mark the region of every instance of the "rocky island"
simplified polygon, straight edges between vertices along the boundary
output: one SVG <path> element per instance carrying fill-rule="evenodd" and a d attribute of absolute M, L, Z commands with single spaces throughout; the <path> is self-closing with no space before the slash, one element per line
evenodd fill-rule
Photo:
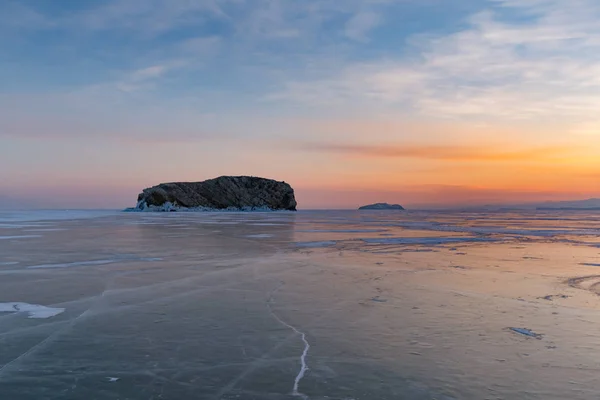
<path fill-rule="evenodd" d="M 359 210 L 405 210 L 401 205 L 397 204 L 379 203 L 374 203 L 376 204 L 367 205 L 360 207 Z"/>
<path fill-rule="evenodd" d="M 208 211 L 220 210 L 241 211 L 255 211 L 286 210 L 295 211 L 297 204 L 292 187 L 288 183 L 258 177 L 244 176 L 223 176 L 200 182 L 184 182 L 164 183 L 145 189 L 139 194 L 136 207 L 129 211 L 183 211 L 187 210 Z"/>

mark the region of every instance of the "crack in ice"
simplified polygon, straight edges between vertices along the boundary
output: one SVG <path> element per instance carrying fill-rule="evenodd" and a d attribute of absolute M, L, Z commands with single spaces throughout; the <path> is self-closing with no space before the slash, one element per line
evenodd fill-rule
<path fill-rule="evenodd" d="M 279 288 L 281 285 L 272 292 L 272 293 L 267 302 L 267 305 L 271 314 L 278 322 L 292 330 L 297 334 L 300 335 L 302 340 L 304 344 L 304 349 L 302 355 L 300 356 L 301 368 L 299 372 L 295 378 L 294 383 L 293 389 L 291 394 L 296 397 L 300 397 L 305 400 L 307 400 L 308 396 L 298 391 L 300 382 L 304 377 L 305 373 L 309 370 L 306 360 L 310 347 L 310 345 L 306 338 L 306 334 L 295 327 L 287 323 L 277 316 L 274 312 L 271 306 L 274 294 Z"/>

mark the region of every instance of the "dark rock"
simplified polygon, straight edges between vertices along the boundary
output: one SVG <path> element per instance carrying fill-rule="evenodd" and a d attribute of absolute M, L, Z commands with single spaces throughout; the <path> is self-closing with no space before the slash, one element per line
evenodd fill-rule
<path fill-rule="evenodd" d="M 404 210 L 404 209 L 401 205 L 397 204 L 379 203 L 375 203 L 377 204 L 366 205 L 359 208 L 359 210 Z"/>
<path fill-rule="evenodd" d="M 200 182 L 187 182 L 165 183 L 145 189 L 138 196 L 138 203 L 136 209 L 151 209 L 162 208 L 169 211 L 181 208 L 216 209 L 255 209 L 288 210 L 295 211 L 297 205 L 292 187 L 286 183 L 264 178 L 244 176 L 224 176 Z"/>

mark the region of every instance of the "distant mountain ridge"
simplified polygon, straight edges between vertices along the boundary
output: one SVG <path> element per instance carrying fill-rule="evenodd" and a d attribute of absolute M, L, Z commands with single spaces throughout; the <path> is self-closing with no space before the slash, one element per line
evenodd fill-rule
<path fill-rule="evenodd" d="M 468 207 L 468 208 L 500 211 L 521 210 L 600 210 L 600 198 L 589 198 L 591 199 L 563 201 L 552 201 L 510 204 L 490 204 L 479 207 Z"/>
<path fill-rule="evenodd" d="M 466 205 L 454 204 L 449 204 L 445 207 L 439 204 L 435 204 L 432 208 L 427 205 L 414 205 L 412 209 L 433 210 L 451 210 L 474 211 L 511 211 L 528 210 L 532 211 L 537 210 L 574 210 L 595 211 L 600 210 L 600 198 L 588 198 L 590 199 L 559 201 L 547 201 L 523 203 L 495 203 Z"/>

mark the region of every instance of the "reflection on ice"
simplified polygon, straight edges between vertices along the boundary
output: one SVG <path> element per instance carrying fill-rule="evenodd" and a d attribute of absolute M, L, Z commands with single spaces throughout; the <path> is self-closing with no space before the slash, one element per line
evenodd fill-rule
<path fill-rule="evenodd" d="M 335 246 L 337 242 L 333 241 L 319 241 L 315 242 L 297 242 L 294 244 L 298 247 L 309 248 L 315 248 L 326 247 Z"/>
<path fill-rule="evenodd" d="M 300 230 L 297 232 L 308 233 L 320 233 L 318 232 L 325 233 L 381 233 L 389 231 L 385 229 L 340 229 L 336 230 L 326 229 L 313 229 L 311 230 Z"/>
<path fill-rule="evenodd" d="M 471 242 L 491 242 L 500 240 L 500 239 L 476 237 L 406 237 L 404 238 L 384 238 L 360 239 L 363 241 L 370 244 L 399 244 L 422 245 L 434 245 L 450 243 Z"/>

